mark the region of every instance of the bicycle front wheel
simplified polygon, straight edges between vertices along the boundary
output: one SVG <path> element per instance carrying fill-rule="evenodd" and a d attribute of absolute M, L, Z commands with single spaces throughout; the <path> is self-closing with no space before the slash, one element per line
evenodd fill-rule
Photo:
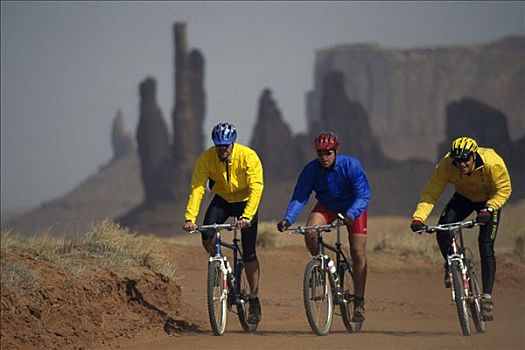
<path fill-rule="evenodd" d="M 470 284 L 469 299 L 469 303 L 471 315 L 477 332 L 480 333 L 484 333 L 486 329 L 486 323 L 483 319 L 481 315 L 481 301 L 482 291 L 475 271 L 472 266 L 469 270 L 470 278 L 469 282 Z"/>
<path fill-rule="evenodd" d="M 239 269 L 239 274 L 236 287 L 238 287 L 236 291 L 238 298 L 237 308 L 239 320 L 242 327 L 245 332 L 255 332 L 258 326 L 258 323 L 254 324 L 248 322 L 249 310 L 249 291 L 250 289 L 246 277 L 244 265 L 241 262 L 238 267 Z"/>
<path fill-rule="evenodd" d="M 468 336 L 471 334 L 467 308 L 467 298 L 465 294 L 465 287 L 463 281 L 460 265 L 457 261 L 453 261 L 450 267 L 450 269 L 452 276 L 453 289 L 456 303 L 459 320 L 461 326 L 462 332 L 464 336 Z"/>
<path fill-rule="evenodd" d="M 321 268 L 321 262 L 318 260 L 311 260 L 307 265 L 305 270 L 303 284 L 303 298 L 307 319 L 312 330 L 315 334 L 320 336 L 328 334 L 330 329 L 333 317 L 333 297 L 329 279 L 328 272 Z"/>
<path fill-rule="evenodd" d="M 221 262 L 217 260 L 213 260 L 208 264 L 207 289 L 207 295 L 208 311 L 211 327 L 214 335 L 218 336 L 223 334 L 226 328 L 228 307 L 227 308 L 228 288 L 227 280 L 228 276 L 221 270 Z"/>

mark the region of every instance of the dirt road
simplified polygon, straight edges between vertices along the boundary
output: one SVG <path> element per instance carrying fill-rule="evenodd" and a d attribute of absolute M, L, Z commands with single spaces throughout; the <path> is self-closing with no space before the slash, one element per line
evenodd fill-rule
<path fill-rule="evenodd" d="M 255 335 L 242 332 L 236 314 L 230 313 L 226 333 L 220 337 L 212 336 L 208 322 L 205 295 L 206 259 L 198 238 L 180 238 L 176 245 L 167 247 L 177 264 L 185 301 L 195 308 L 203 332 L 171 337 L 167 335 L 151 339 L 143 338 L 121 342 L 112 348 L 132 350 L 145 349 L 153 350 L 213 348 L 224 349 L 431 349 L 525 349 L 525 286 L 523 265 L 508 268 L 499 263 L 496 285 L 493 295 L 495 302 L 495 321 L 487 324 L 487 333 L 466 337 L 462 336 L 454 305 L 450 299 L 450 292 L 443 287 L 441 267 L 420 259 L 416 261 L 404 261 L 384 253 L 369 252 L 369 268 L 366 298 L 366 321 L 360 333 L 350 334 L 346 333 L 341 317 L 336 315 L 329 335 L 322 337 L 315 336 L 308 327 L 302 302 L 302 282 L 304 267 L 308 258 L 300 237 L 290 239 L 294 241 L 289 246 L 259 252 L 262 267 L 261 296 L 263 318 Z"/>

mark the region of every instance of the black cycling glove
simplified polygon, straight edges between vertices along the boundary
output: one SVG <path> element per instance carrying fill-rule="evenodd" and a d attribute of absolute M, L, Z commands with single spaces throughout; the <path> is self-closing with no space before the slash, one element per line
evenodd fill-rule
<path fill-rule="evenodd" d="M 285 219 L 281 221 L 277 224 L 277 229 L 281 232 L 282 232 L 288 228 L 291 224 Z"/>

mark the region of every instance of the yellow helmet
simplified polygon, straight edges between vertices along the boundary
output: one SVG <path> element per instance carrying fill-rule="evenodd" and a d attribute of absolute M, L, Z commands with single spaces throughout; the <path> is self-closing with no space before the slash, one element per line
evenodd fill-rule
<path fill-rule="evenodd" d="M 473 154 L 477 151 L 478 147 L 477 143 L 474 139 L 467 137 L 459 137 L 452 142 L 450 153 L 450 157 L 457 161 L 466 161 Z"/>

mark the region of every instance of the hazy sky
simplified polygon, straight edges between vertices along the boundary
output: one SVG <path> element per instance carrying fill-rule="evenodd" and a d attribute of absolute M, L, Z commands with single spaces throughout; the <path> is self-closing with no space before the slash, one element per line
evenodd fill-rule
<path fill-rule="evenodd" d="M 169 129 L 174 100 L 172 25 L 178 21 L 186 22 L 189 48 L 199 48 L 205 58 L 205 87 L 207 95 L 206 134 L 218 121 L 232 121 L 240 129 L 239 142 L 248 144 L 255 121 L 258 99 L 265 86 L 270 88 L 286 120 L 295 132 L 305 131 L 305 93 L 313 88 L 313 70 L 315 51 L 341 44 L 371 42 L 389 47 L 404 48 L 485 43 L 508 35 L 525 34 L 525 2 L 313 2 L 237 2 L 43 2 L 1 1 L 1 208 L 32 206 L 65 194 L 94 172 L 112 157 L 110 138 L 112 121 L 119 107 L 124 113 L 127 127 L 135 135 L 138 116 L 138 84 L 149 75 L 157 80 L 157 98 Z"/>

